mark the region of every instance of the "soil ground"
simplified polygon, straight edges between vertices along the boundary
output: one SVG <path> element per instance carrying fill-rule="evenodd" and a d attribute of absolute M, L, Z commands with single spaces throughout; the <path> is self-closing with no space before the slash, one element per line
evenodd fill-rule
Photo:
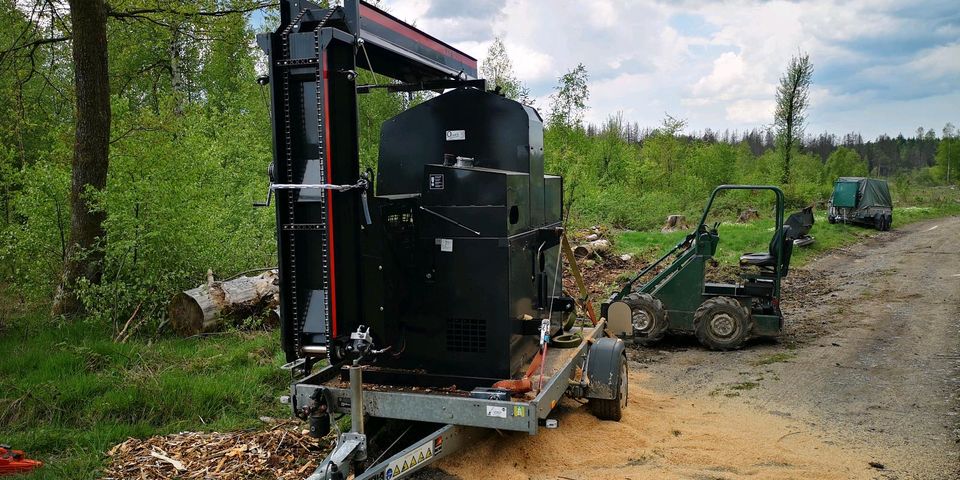
<path fill-rule="evenodd" d="M 854 246 L 837 250 L 792 271 L 786 282 L 783 307 L 787 321 L 785 334 L 776 341 L 756 340 L 737 352 L 710 352 L 688 337 L 673 337 L 654 347 L 631 350 L 631 400 L 622 423 L 596 421 L 581 405 L 571 402 L 557 412 L 560 427 L 532 437 L 521 434 L 493 436 L 425 473 L 420 478 L 514 478 L 518 479 L 659 478 L 719 479 L 750 478 L 801 478 L 960 479 L 960 388 L 960 253 L 955 244 L 960 235 L 960 216 L 912 224 Z"/>

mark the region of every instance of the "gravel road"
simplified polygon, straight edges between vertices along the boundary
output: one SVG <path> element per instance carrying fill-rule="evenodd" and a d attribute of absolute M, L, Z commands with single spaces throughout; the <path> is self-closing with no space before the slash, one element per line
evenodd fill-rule
<path fill-rule="evenodd" d="M 649 378 L 644 387 L 673 395 L 695 397 L 703 394 L 801 422 L 825 442 L 865 453 L 873 461 L 876 478 L 919 479 L 960 479 L 960 401 L 960 276 L 960 216 L 913 224 L 824 256 L 791 273 L 784 294 L 784 312 L 788 322 L 786 335 L 776 343 L 758 341 L 741 351 L 721 353 L 705 351 L 686 339 L 671 339 L 658 350 L 637 351 L 637 358 Z"/>

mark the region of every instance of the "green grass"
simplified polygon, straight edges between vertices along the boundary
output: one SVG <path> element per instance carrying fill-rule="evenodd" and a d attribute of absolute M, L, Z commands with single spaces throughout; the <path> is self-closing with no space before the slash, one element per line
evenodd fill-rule
<path fill-rule="evenodd" d="M 723 265 L 736 265 L 741 254 L 748 252 L 766 252 L 774 231 L 774 221 L 770 219 L 762 219 L 743 224 L 730 222 L 721 223 L 718 229 L 720 240 L 715 259 Z M 801 266 L 822 252 L 846 245 L 852 244 L 880 233 L 873 229 L 854 225 L 836 224 L 831 225 L 827 221 L 825 213 L 817 213 L 815 217 L 815 223 L 809 234 L 816 238 L 812 245 L 794 248 L 791 260 L 791 266 Z M 648 260 L 657 258 L 668 251 L 686 236 L 687 231 L 664 233 L 657 231 L 628 231 L 619 234 L 615 242 L 618 253 L 630 253 Z M 953 202 L 934 207 L 907 207 L 894 209 L 893 229 L 921 220 L 960 214 L 960 204 Z"/>
<path fill-rule="evenodd" d="M 796 353 L 786 352 L 782 352 L 780 353 L 772 354 L 764 357 L 756 361 L 752 362 L 752 365 L 757 366 L 769 365 L 783 362 L 787 362 L 796 356 Z"/>
<path fill-rule="evenodd" d="M 104 326 L 82 322 L 60 324 L 36 317 L 14 318 L 0 335 L 0 443 L 8 443 L 47 463 L 29 479 L 97 479 L 97 471 L 105 462 L 104 451 L 129 437 L 144 437 L 187 430 L 233 430 L 257 426 L 259 416 L 286 416 L 285 410 L 276 399 L 284 392 L 288 376 L 277 367 L 282 363 L 278 334 L 233 332 L 202 338 L 183 339 L 166 337 L 153 341 L 135 339 L 125 344 L 114 344 Z"/>

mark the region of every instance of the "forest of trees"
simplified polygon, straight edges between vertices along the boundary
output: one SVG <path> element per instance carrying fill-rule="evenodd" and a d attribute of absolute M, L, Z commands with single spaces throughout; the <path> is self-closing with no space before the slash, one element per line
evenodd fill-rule
<path fill-rule="evenodd" d="M 264 172 L 272 157 L 267 91 L 255 81 L 264 59 L 254 46 L 250 12 L 273 7 L 250 0 L 204 0 L 190 2 L 151 3 L 138 0 L 74 0 L 69 7 L 58 1 L 0 3 L 0 154 L 0 297 L 27 304 L 49 302 L 62 284 L 64 268 L 72 261 L 95 265 L 96 275 L 79 274 L 71 286 L 88 318 L 120 326 L 134 313 L 160 320 L 171 293 L 200 282 L 208 268 L 221 277 L 276 263 L 272 210 L 251 207 L 266 196 L 268 181 Z M 564 176 L 572 223 L 602 222 L 621 228 L 648 228 L 658 225 L 667 214 L 696 212 L 713 186 L 723 183 L 780 183 L 784 166 L 774 131 L 764 128 L 747 131 L 687 131 L 684 120 L 668 117 L 657 127 L 640 126 L 614 114 L 601 125 L 584 125 L 581 120 L 589 102 L 589 71 L 578 64 L 560 78 L 549 105 L 537 105 L 546 120 L 547 170 Z M 857 133 L 808 135 L 792 151 L 789 184 L 783 185 L 793 206 L 821 202 L 829 193 L 832 179 L 840 175 L 880 175 L 904 185 L 930 185 L 956 182 L 960 145 L 950 124 L 940 133 L 919 127 L 913 136 L 882 137 L 866 141 Z M 74 106 L 82 89 L 100 86 L 108 95 L 108 153 L 103 163 L 104 185 L 78 183 L 75 158 L 86 137 L 78 134 L 85 121 Z M 389 94 L 381 90 L 361 97 L 361 162 L 375 168 L 380 123 L 425 97 Z M 72 38 L 81 38 L 82 28 L 71 15 L 92 5 L 103 9 L 89 21 L 105 23 L 107 61 L 91 65 L 105 69 L 110 83 L 83 86 L 77 60 L 94 58 L 77 50 Z M 501 42 L 495 42 L 482 70 L 504 94 L 523 99 L 530 94 L 513 76 L 509 55 Z M 86 248 L 75 248 L 76 218 L 70 210 L 81 202 L 102 227 Z M 277 22 L 268 16 L 266 26 Z"/>

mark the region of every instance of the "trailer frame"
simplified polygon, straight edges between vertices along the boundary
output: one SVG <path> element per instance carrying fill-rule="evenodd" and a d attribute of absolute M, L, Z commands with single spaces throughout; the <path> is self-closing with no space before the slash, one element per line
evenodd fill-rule
<path fill-rule="evenodd" d="M 624 342 L 608 335 L 602 318 L 593 328 L 579 328 L 583 341 L 569 352 L 554 349 L 555 355 L 563 355 L 551 368 L 550 378 L 532 400 L 505 400 L 460 396 L 437 392 L 412 393 L 405 391 L 382 391 L 362 383 L 363 366 L 350 366 L 350 385 L 345 387 L 335 384 L 343 365 L 329 365 L 292 383 L 289 400 L 292 410 L 299 413 L 321 411 L 328 415 L 347 414 L 374 417 L 405 422 L 419 422 L 437 424 L 437 429 L 383 460 L 358 472 L 354 470 L 358 460 L 367 460 L 367 436 L 362 423 L 353 418 L 351 431 L 340 434 L 335 448 L 321 463 L 309 480 L 336 480 L 347 469 L 353 471 L 355 479 L 393 479 L 405 476 L 455 452 L 469 441 L 474 441 L 487 430 L 526 432 L 530 435 L 538 434 L 540 422 L 547 419 L 565 395 L 580 399 L 619 399 L 621 384 L 625 393 L 627 378 L 620 378 L 620 364 L 626 362 Z M 403 460 L 413 453 L 416 461 L 404 464 Z"/>

